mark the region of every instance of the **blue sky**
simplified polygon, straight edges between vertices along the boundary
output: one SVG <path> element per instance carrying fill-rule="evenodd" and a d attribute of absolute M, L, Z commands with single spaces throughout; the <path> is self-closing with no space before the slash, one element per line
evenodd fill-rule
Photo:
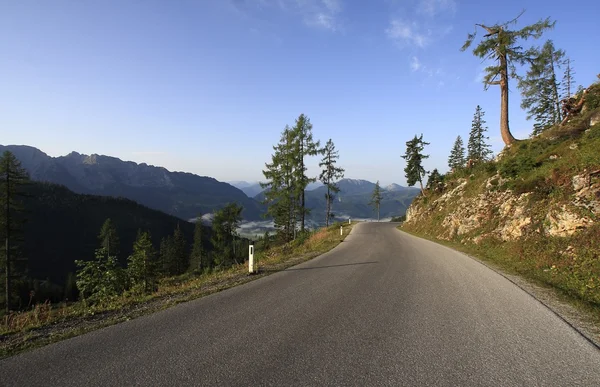
<path fill-rule="evenodd" d="M 476 104 L 484 109 L 494 152 L 503 149 L 499 134 L 499 91 L 495 86 L 484 92 L 480 79 L 485 64 L 469 52 L 458 51 L 476 23 L 494 23 L 512 19 L 524 8 L 518 27 L 549 16 L 558 23 L 543 39 L 552 39 L 574 62 L 577 84 L 589 85 L 600 71 L 597 22 L 600 2 L 583 0 L 572 6 L 558 1 L 369 0 L 149 0 L 57 1 L 0 0 L 0 143 L 34 145 L 54 157 L 72 152 L 104 154 L 221 179 L 258 181 L 283 128 L 303 112 L 312 119 L 314 136 L 324 142 L 331 137 L 340 153 L 339 165 L 346 169 L 346 177 L 405 184 L 403 155 L 406 141 L 421 132 L 429 143 L 426 168 L 445 171 L 449 151 L 457 135 L 467 137 Z M 510 126 L 516 137 L 527 137 L 532 126 L 519 107 L 519 93 L 512 82 Z M 309 160 L 309 172 L 317 174 L 317 158 Z"/>

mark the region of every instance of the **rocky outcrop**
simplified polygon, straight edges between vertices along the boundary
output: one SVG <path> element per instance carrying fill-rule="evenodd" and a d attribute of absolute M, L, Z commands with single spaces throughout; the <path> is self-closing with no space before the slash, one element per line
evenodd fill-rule
<path fill-rule="evenodd" d="M 486 238 L 491 237 L 504 241 L 511 241 L 527 237 L 528 234 L 536 233 L 560 237 L 571 235 L 594 224 L 594 219 L 600 215 L 600 183 L 592 181 L 590 174 L 586 173 L 572 177 L 573 194 L 567 203 L 541 203 L 534 199 L 531 192 L 517 194 L 507 189 L 500 189 L 508 180 L 497 175 L 488 179 L 476 190 L 477 194 L 464 194 L 469 181 L 465 178 L 454 181 L 452 187 L 444 187 L 447 191 L 438 198 L 427 202 L 421 197 L 415 200 L 407 212 L 407 225 L 415 225 L 429 221 L 434 217 L 444 216 L 439 224 L 437 238 L 448 240 L 456 239 L 478 243 Z"/>

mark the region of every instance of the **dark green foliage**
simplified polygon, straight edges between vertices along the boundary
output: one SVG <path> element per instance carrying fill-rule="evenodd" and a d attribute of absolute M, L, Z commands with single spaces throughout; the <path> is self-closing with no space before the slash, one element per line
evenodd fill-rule
<path fill-rule="evenodd" d="M 186 239 L 178 223 L 172 236 L 168 236 L 161 241 L 160 248 L 160 271 L 163 275 L 170 276 L 183 274 L 189 267 L 189 256 L 187 250 L 187 244 Z"/>
<path fill-rule="evenodd" d="M 64 292 L 63 299 L 66 301 L 73 301 L 77 299 L 78 295 L 78 290 L 76 284 L 76 277 L 74 273 L 70 271 L 67 275 L 67 277 L 64 288 Z M 43 301 L 47 298 L 42 298 Z"/>
<path fill-rule="evenodd" d="M 418 181 L 422 192 L 424 194 L 422 179 L 426 174 L 426 172 L 422 164 L 422 160 L 429 158 L 429 155 L 425 155 L 422 153 L 425 145 L 429 145 L 429 143 L 423 141 L 423 136 L 421 133 L 420 137 L 415 136 L 412 140 L 406 142 L 406 153 L 401 157 L 405 159 L 407 164 L 404 170 L 408 186 L 414 186 Z"/>
<path fill-rule="evenodd" d="M 261 183 L 261 187 L 268 189 L 264 192 L 265 196 L 263 203 L 268 206 L 267 212 L 273 219 L 279 235 L 285 241 L 292 240 L 295 235 L 296 227 L 296 209 L 299 205 L 297 197 L 295 196 L 297 183 L 295 179 L 294 171 L 295 163 L 293 151 L 294 145 L 294 133 L 290 127 L 287 125 L 281 135 L 280 141 L 277 145 L 273 147 L 274 151 L 271 163 L 266 163 L 266 170 L 262 171 L 268 183 Z"/>
<path fill-rule="evenodd" d="M 96 255 L 95 259 L 90 261 L 78 260 L 74 261 L 78 267 L 76 284 L 82 299 L 89 303 L 103 303 L 109 301 L 113 298 L 121 295 L 126 287 L 126 272 L 119 266 L 115 256 L 109 256 L 104 248 L 96 249 Z"/>
<path fill-rule="evenodd" d="M 24 210 L 23 201 L 25 197 L 24 187 L 29 180 L 27 172 L 22 168 L 20 163 L 11 152 L 5 151 L 0 158 L 0 239 L 2 243 L 0 258 L 2 263 L 3 285 L 0 294 L 7 313 L 11 310 L 12 306 L 19 298 L 12 283 L 16 280 L 24 280 L 26 257 L 23 253 L 24 237 L 23 239 Z"/>
<path fill-rule="evenodd" d="M 467 159 L 477 163 L 487 161 L 490 159 L 492 152 L 490 149 L 490 145 L 485 141 L 490 138 L 484 135 L 487 131 L 486 122 L 483 118 L 485 114 L 481 107 L 477 105 L 472 123 L 472 127 L 469 135 L 468 148 L 468 154 Z"/>
<path fill-rule="evenodd" d="M 190 257 L 190 270 L 195 271 L 202 272 L 202 270 L 206 269 L 211 267 L 211 263 L 207 252 L 205 246 L 206 245 L 204 228 L 201 216 L 198 215 L 194 230 L 194 235 L 192 249 Z"/>
<path fill-rule="evenodd" d="M 125 265 L 125 258 L 130 255 L 139 229 L 146 230 L 151 234 L 153 245 L 158 246 L 161 239 L 167 235 L 172 234 L 178 223 L 187 240 L 192 240 L 194 225 L 177 218 L 143 206 L 130 200 L 88 195 L 75 194 L 64 187 L 52 184 L 35 182 L 26 186 L 28 196 L 25 198 L 24 205 L 28 220 L 25 226 L 24 239 L 28 242 L 22 247 L 28 259 L 29 266 L 28 275 L 33 278 L 44 279 L 48 278 L 51 282 L 62 286 L 66 283 L 69 272 L 75 272 L 76 268 L 74 261 L 78 259 L 93 259 L 98 243 L 98 233 L 106 219 L 110 218 L 114 226 L 118 230 L 121 248 L 121 266 Z M 24 297 L 28 291 L 24 288 Z"/>
<path fill-rule="evenodd" d="M 330 138 L 321 152 L 323 154 L 323 158 L 319 165 L 323 169 L 318 179 L 323 183 L 327 190 L 325 194 L 326 204 L 326 227 L 328 227 L 331 219 L 334 215 L 332 212 L 332 204 L 335 198 L 335 196 L 340 190 L 339 186 L 335 182 L 344 177 L 344 169 L 334 166 L 339 158 L 339 152 L 335 150 L 335 146 Z"/>
<path fill-rule="evenodd" d="M 449 157 L 448 161 L 448 165 L 450 169 L 454 171 L 464 167 L 466 163 L 465 156 L 465 150 L 463 142 L 461 136 L 457 136 Z"/>
<path fill-rule="evenodd" d="M 156 250 L 154 249 L 149 232 L 139 232 L 138 237 L 133 247 L 133 252 L 128 258 L 127 272 L 130 282 L 132 291 L 136 293 L 148 293 L 156 290 L 156 285 L 158 272 L 157 271 L 158 266 Z"/>
<path fill-rule="evenodd" d="M 441 191 L 443 186 L 444 176 L 440 174 L 436 167 L 431 173 L 430 173 L 427 184 L 426 188 L 431 189 L 435 191 Z"/>
<path fill-rule="evenodd" d="M 237 229 L 241 220 L 241 213 L 243 208 L 234 203 L 230 203 L 222 209 L 215 212 L 212 224 L 213 236 L 212 242 L 214 247 L 214 261 L 217 266 L 229 266 L 238 260 L 234 249 L 235 238 L 237 235 Z M 241 251 L 238 250 L 237 254 L 241 256 Z"/>
<path fill-rule="evenodd" d="M 305 201 L 305 191 L 308 184 L 317 180 L 306 176 L 305 156 L 316 155 L 319 151 L 319 142 L 314 141 L 312 135 L 312 125 L 306 115 L 302 114 L 296 120 L 295 126 L 291 129 L 287 124 L 281 135 L 280 142 L 273 147 L 274 151 L 271 163 L 266 163 L 266 169 L 262 172 L 268 182 L 261 183 L 261 187 L 266 189 L 263 203 L 268 206 L 267 212 L 273 219 L 279 235 L 283 241 L 290 241 L 296 236 L 298 222 L 300 226 L 300 231 L 304 230 L 306 216 L 310 213 Z"/>
<path fill-rule="evenodd" d="M 548 40 L 542 48 L 532 48 L 526 54 L 531 58 L 530 67 L 524 78 L 519 78 L 518 86 L 521 91 L 522 98 L 521 103 L 521 107 L 527 111 L 527 119 L 535 118 L 533 135 L 536 135 L 556 124 L 561 122 L 560 90 L 561 86 L 557 76 L 557 70 L 561 68 L 565 63 L 564 56 L 564 51 L 555 49 L 551 40 Z"/>
<path fill-rule="evenodd" d="M 316 178 L 311 178 L 306 175 L 305 156 L 316 156 L 320 151 L 320 141 L 313 141 L 312 126 L 308 117 L 302 114 L 296 120 L 295 125 L 292 129 L 294 141 L 293 143 L 294 147 L 292 155 L 295 161 L 293 170 L 295 185 L 294 189 L 295 195 L 298 199 L 299 205 L 297 208 L 297 217 L 300 223 L 300 231 L 303 232 L 305 227 L 305 217 L 310 211 L 305 204 L 305 191 L 308 184 L 316 181 Z"/>
<path fill-rule="evenodd" d="M 369 203 L 373 208 L 373 209 L 377 211 L 377 218 L 379 222 L 380 216 L 380 208 L 382 199 L 382 195 L 379 183 L 379 181 L 377 181 L 372 194 L 371 199 Z"/>
<path fill-rule="evenodd" d="M 107 255 L 119 256 L 120 243 L 117 230 L 109 217 L 103 224 L 98 237 L 101 246 L 107 253 Z"/>

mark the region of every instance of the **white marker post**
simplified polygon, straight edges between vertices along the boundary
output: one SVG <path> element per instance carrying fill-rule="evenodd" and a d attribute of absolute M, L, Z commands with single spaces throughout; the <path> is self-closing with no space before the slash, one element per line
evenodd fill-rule
<path fill-rule="evenodd" d="M 340 226 L 340 235 L 343 235 L 343 226 Z"/>
<path fill-rule="evenodd" d="M 257 266 L 255 269 L 254 254 L 254 241 L 251 241 L 249 247 L 249 273 L 252 274 L 256 272 L 257 270 Z"/>
<path fill-rule="evenodd" d="M 350 217 L 348 220 L 348 224 L 351 224 L 351 220 Z"/>

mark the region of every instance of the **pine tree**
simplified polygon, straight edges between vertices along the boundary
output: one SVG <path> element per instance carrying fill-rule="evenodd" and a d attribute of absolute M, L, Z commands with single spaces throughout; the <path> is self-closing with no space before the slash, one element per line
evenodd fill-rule
<path fill-rule="evenodd" d="M 138 235 L 133 247 L 133 252 L 128 258 L 128 262 L 127 271 L 132 285 L 132 289 L 136 292 L 145 293 L 155 291 L 157 272 L 156 252 L 152 244 L 150 233 L 138 231 Z"/>
<path fill-rule="evenodd" d="M 448 165 L 451 170 L 454 171 L 465 167 L 466 162 L 465 157 L 465 151 L 463 141 L 461 136 L 457 136 L 449 157 L 448 161 Z"/>
<path fill-rule="evenodd" d="M 414 186 L 418 182 L 419 182 L 422 194 L 425 196 L 422 180 L 427 173 L 422 164 L 422 160 L 429 158 L 429 155 L 424 155 L 423 152 L 425 145 L 429 145 L 429 143 L 423 141 L 423 136 L 422 133 L 420 137 L 415 136 L 412 140 L 406 142 L 406 150 L 405 155 L 400 156 L 405 159 L 407 164 L 404 169 L 407 180 L 407 184 L 410 186 Z"/>
<path fill-rule="evenodd" d="M 316 156 L 319 152 L 320 141 L 313 141 L 312 129 L 312 125 L 309 118 L 302 113 L 296 120 L 295 125 L 292 130 L 293 134 L 294 147 L 293 156 L 295 160 L 293 169 L 294 171 L 294 191 L 296 195 L 296 199 L 299 204 L 296 209 L 296 215 L 300 224 L 300 232 L 303 233 L 305 228 L 305 218 L 310 212 L 305 203 L 305 192 L 308 184 L 316 181 L 316 178 L 310 178 L 306 176 L 305 156 Z"/>
<path fill-rule="evenodd" d="M 23 241 L 23 221 L 22 217 L 23 213 L 22 199 L 25 195 L 23 190 L 29 179 L 27 172 L 22 168 L 20 163 L 11 152 L 7 151 L 0 158 L 0 234 L 1 238 L 4 242 L 4 249 L 2 249 L 2 257 L 4 265 L 4 290 L 3 295 L 6 313 L 10 311 L 12 304 L 12 300 L 16 296 L 12 285 L 13 280 L 19 277 L 18 274 L 25 270 L 25 259 L 20 252 L 20 248 Z"/>
<path fill-rule="evenodd" d="M 485 132 L 487 132 L 486 122 L 483 118 L 485 114 L 481 107 L 477 105 L 473 120 L 468 143 L 468 155 L 467 157 L 470 162 L 482 162 L 490 159 L 492 152 L 490 149 L 490 145 L 485 142 L 490 138 L 485 136 Z"/>
<path fill-rule="evenodd" d="M 273 218 L 275 226 L 278 230 L 278 235 L 286 242 L 291 240 L 295 236 L 296 228 L 296 209 L 299 204 L 297 198 L 297 186 L 295 170 L 295 163 L 297 159 L 294 155 L 295 142 L 294 139 L 294 131 L 287 125 L 281 135 L 280 142 L 273 148 L 272 163 L 265 163 L 266 169 L 262 172 L 268 182 L 260 183 L 262 188 L 265 188 L 265 197 L 263 204 L 268 205 L 267 214 Z"/>
<path fill-rule="evenodd" d="M 173 245 L 171 269 L 171 275 L 179 275 L 184 273 L 188 269 L 189 265 L 189 256 L 187 252 L 187 243 L 183 234 L 178 223 L 173 235 Z"/>
<path fill-rule="evenodd" d="M 336 183 L 337 180 L 343 178 L 344 174 L 344 169 L 334 166 L 339 158 L 339 152 L 335 150 L 335 146 L 330 138 L 321 152 L 324 155 L 322 160 L 319 164 L 319 167 L 323 168 L 321 173 L 319 179 L 325 186 L 327 190 L 325 194 L 326 204 L 326 226 L 328 226 L 331 219 L 334 215 L 332 212 L 332 204 L 335 196 L 340 190 Z"/>
<path fill-rule="evenodd" d="M 244 208 L 235 203 L 230 203 L 223 208 L 215 212 L 212 224 L 212 241 L 215 252 L 215 264 L 219 266 L 228 266 L 235 262 L 236 258 L 233 247 L 235 242 L 235 236 L 237 236 L 237 229 L 242 218 L 241 213 Z"/>
<path fill-rule="evenodd" d="M 373 191 L 369 205 L 373 206 L 374 210 L 378 211 L 377 212 L 377 216 L 378 222 L 380 219 L 380 208 L 382 197 L 379 181 L 377 181 Z"/>
<path fill-rule="evenodd" d="M 203 231 L 204 227 L 202 223 L 202 219 L 200 215 L 196 222 L 194 232 L 194 236 L 191 255 L 190 258 L 190 269 L 194 271 L 201 271 L 207 267 L 207 257 L 205 257 L 203 236 L 204 232 Z"/>
<path fill-rule="evenodd" d="M 553 125 L 561 122 L 560 90 L 561 85 L 557 77 L 557 70 L 565 63 L 564 56 L 564 51 L 555 49 L 551 40 L 548 40 L 541 49 L 535 48 L 528 50 L 527 55 L 531 58 L 530 62 L 531 66 L 527 72 L 525 78 L 519 78 L 518 86 L 521 91 L 522 96 L 521 107 L 527 111 L 527 119 L 535 119 L 534 129 L 533 134 L 536 135 L 547 129 Z"/>
<path fill-rule="evenodd" d="M 162 238 L 160 245 L 159 252 L 159 271 L 162 276 L 166 276 L 173 275 L 175 271 L 173 268 L 173 262 L 175 262 L 174 247 L 174 242 L 172 234 Z"/>
<path fill-rule="evenodd" d="M 108 257 L 111 255 L 116 257 L 119 253 L 120 243 L 117 231 L 115 226 L 109 217 L 104 223 L 101 228 L 98 238 L 100 241 L 101 246 L 106 252 Z"/>
<path fill-rule="evenodd" d="M 522 12 L 517 18 L 502 24 L 496 24 L 492 26 L 488 26 L 481 24 L 476 24 L 476 29 L 474 33 L 468 34 L 467 39 L 460 51 L 466 51 L 472 44 L 477 34 L 477 27 L 481 27 L 487 32 L 483 39 L 473 50 L 474 55 L 485 60 L 492 59 L 497 63 L 487 67 L 483 81 L 486 90 L 492 85 L 499 85 L 501 92 L 501 103 L 500 126 L 502 139 L 506 145 L 510 145 L 516 140 L 510 132 L 508 108 L 509 100 L 509 78 L 517 77 L 515 63 L 524 64 L 529 58 L 523 48 L 518 45 L 518 41 L 532 38 L 537 39 L 541 37 L 544 31 L 554 27 L 555 22 L 550 22 L 549 18 L 527 26 L 519 30 L 509 30 L 508 26 L 516 23 Z"/>

